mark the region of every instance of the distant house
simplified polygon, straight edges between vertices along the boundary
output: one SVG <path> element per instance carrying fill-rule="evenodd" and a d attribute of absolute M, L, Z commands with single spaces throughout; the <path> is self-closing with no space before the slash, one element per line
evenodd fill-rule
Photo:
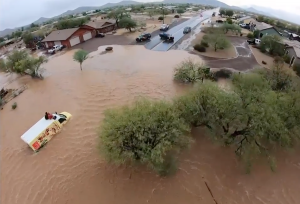
<path fill-rule="evenodd" d="M 116 24 L 114 20 L 102 20 L 96 21 L 98 20 L 94 20 L 80 27 L 82 28 L 86 28 L 93 29 L 95 33 L 104 33 L 111 32 L 116 29 Z"/>
<path fill-rule="evenodd" d="M 94 31 L 93 33 L 94 28 L 85 27 L 83 28 L 75 28 L 60 30 L 53 31 L 42 41 L 45 45 L 46 48 L 49 48 L 55 45 L 64 45 L 68 48 L 72 48 L 71 47 L 81 43 L 90 39 L 94 37 L 96 33 Z"/>
<path fill-rule="evenodd" d="M 259 31 L 259 37 L 261 38 L 266 35 L 274 35 L 281 36 L 280 32 L 275 28 L 271 25 L 267 24 L 263 22 L 256 22 L 255 24 L 256 26 L 252 28 L 252 31 L 257 30 Z"/>
<path fill-rule="evenodd" d="M 247 24 L 251 23 L 256 22 L 256 20 L 249 16 L 244 16 L 246 17 L 243 17 L 237 20 L 239 23 L 243 23 Z"/>
<path fill-rule="evenodd" d="M 296 41 L 285 40 L 284 38 L 283 43 L 285 44 L 286 48 L 286 53 L 291 59 L 289 64 L 291 65 L 289 66 L 293 66 L 295 64 L 299 64 L 300 66 L 300 42 Z"/>
<path fill-rule="evenodd" d="M 300 42 L 300 36 L 296 34 L 292 33 L 290 33 L 289 38 L 291 40 L 296 40 Z"/>

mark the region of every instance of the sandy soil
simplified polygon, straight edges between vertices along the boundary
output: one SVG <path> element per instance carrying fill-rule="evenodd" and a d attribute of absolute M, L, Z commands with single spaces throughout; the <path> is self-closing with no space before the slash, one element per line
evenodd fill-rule
<path fill-rule="evenodd" d="M 274 58 L 261 52 L 260 51 L 259 49 L 255 48 L 254 48 L 251 46 L 249 46 L 252 51 L 253 54 L 257 61 L 262 67 L 269 68 L 269 69 L 272 68 L 273 64 Z M 284 68 L 289 69 L 291 69 L 288 64 L 285 63 L 284 66 Z M 264 61 L 267 63 L 266 65 L 261 62 Z"/>
<path fill-rule="evenodd" d="M 206 52 L 202 53 L 194 51 L 197 53 L 204 56 L 218 58 L 233 58 L 237 57 L 237 54 L 235 49 L 234 46 L 231 45 L 230 48 L 229 48 L 222 50 L 217 50 L 217 52 L 215 52 L 213 48 L 209 47 L 210 48 L 206 48 Z M 192 41 L 191 45 L 193 46 L 197 44 L 198 43 L 200 43 L 202 39 L 205 34 L 206 33 L 201 32 L 195 36 L 197 37 Z"/>
<path fill-rule="evenodd" d="M 47 77 L 42 81 L 24 77 L 17 81 L 21 84 L 27 83 L 29 88 L 23 93 L 8 104 L 0 113 L 0 133 L 1 143 L 0 156 L 1 161 L 0 172 L 1 203 L 10 204 L 97 204 L 102 203 L 117 204 L 121 203 L 128 204 L 160 203 L 165 204 L 180 204 L 184 203 L 195 204 L 203 203 L 208 204 L 231 204 L 235 203 L 242 204 L 265 203 L 280 204 L 297 204 L 300 199 L 299 189 L 300 165 L 299 152 L 278 154 L 278 168 L 276 173 L 271 173 L 265 163 L 255 165 L 252 174 L 245 176 L 242 166 L 237 160 L 233 151 L 227 148 L 218 146 L 205 138 L 203 130 L 197 129 L 193 131 L 196 141 L 192 148 L 184 153 L 180 158 L 179 169 L 175 176 L 167 178 L 161 178 L 145 167 L 117 167 L 106 163 L 101 157 L 97 149 L 98 138 L 96 133 L 97 129 L 103 118 L 103 110 L 129 103 L 141 95 L 157 99 L 168 99 L 185 91 L 188 87 L 174 83 L 172 78 L 174 66 L 186 58 L 190 57 L 196 60 L 200 59 L 183 51 L 155 52 L 147 50 L 141 46 L 114 46 L 114 52 L 103 54 L 105 47 L 101 47 L 99 51 L 91 53 L 89 58 L 83 64 L 83 72 L 79 68 L 79 64 L 72 60 L 73 50 L 52 59 L 44 66 L 47 71 Z M 68 111 L 72 113 L 73 117 L 60 134 L 53 138 L 51 142 L 36 155 L 21 141 L 20 136 L 38 120 L 40 119 L 45 111 Z M 13 102 L 18 102 L 18 108 L 13 111 L 9 108 Z M 205 184 L 209 186 L 216 202 L 212 198 Z M 4 84 L 7 77 L 0 77 L 0 83 Z"/>

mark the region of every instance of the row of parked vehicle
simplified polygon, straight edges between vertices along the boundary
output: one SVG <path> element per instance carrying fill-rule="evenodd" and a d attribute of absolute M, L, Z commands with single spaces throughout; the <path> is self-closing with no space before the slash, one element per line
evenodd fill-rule
<path fill-rule="evenodd" d="M 167 30 L 169 30 L 169 25 L 165 24 L 163 24 L 160 29 L 160 31 L 164 31 L 163 32 L 159 34 L 159 35 L 162 41 L 163 39 L 164 41 L 165 42 L 174 42 L 174 36 L 173 36 L 170 34 L 166 33 Z M 136 38 L 136 42 L 142 42 L 151 40 L 151 36 L 152 37 L 150 33 L 144 33 L 142 34 L 138 37 Z M 187 34 L 191 32 L 192 28 L 190 27 L 185 27 L 183 31 L 183 34 Z"/>

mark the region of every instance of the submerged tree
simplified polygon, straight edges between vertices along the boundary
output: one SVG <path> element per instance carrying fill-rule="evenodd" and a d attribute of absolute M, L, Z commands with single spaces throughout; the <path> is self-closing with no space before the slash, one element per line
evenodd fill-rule
<path fill-rule="evenodd" d="M 26 51 L 22 50 L 20 51 L 16 50 L 9 55 L 8 56 L 6 61 L 1 64 L 6 67 L 0 69 L 3 71 L 6 71 L 23 75 L 25 74 L 33 76 L 31 77 L 43 78 L 40 69 L 42 64 L 47 62 L 47 59 L 44 57 L 35 58 L 30 56 L 29 55 Z"/>
<path fill-rule="evenodd" d="M 139 100 L 132 106 L 125 106 L 119 109 L 115 109 L 106 111 L 104 120 L 99 134 L 100 142 L 100 148 L 106 158 L 110 161 L 119 164 L 127 162 L 138 162 L 147 164 L 159 173 L 162 173 L 166 171 L 165 166 L 167 157 L 178 152 L 189 145 L 191 141 L 189 134 L 189 127 L 178 115 L 171 103 L 160 101 L 154 102 L 147 100 Z"/>
<path fill-rule="evenodd" d="M 88 57 L 88 52 L 84 50 L 79 50 L 75 52 L 73 56 L 74 61 L 76 61 L 80 64 L 80 68 L 82 72 L 82 64 Z"/>
<path fill-rule="evenodd" d="M 190 59 L 184 61 L 177 66 L 175 70 L 174 79 L 179 82 L 188 83 L 193 83 L 198 81 L 202 81 L 210 76 L 210 68 L 203 64 L 200 64 L 195 62 Z"/>
<path fill-rule="evenodd" d="M 257 158 L 260 154 L 267 157 L 273 170 L 274 166 L 274 159 L 271 153 L 274 148 L 279 147 L 291 147 L 293 143 L 299 139 L 300 109 L 300 92 L 293 89 L 283 92 L 274 92 L 270 83 L 264 76 L 256 73 L 250 73 L 248 74 L 234 74 L 232 78 L 232 88 L 229 90 L 224 90 L 211 83 L 204 83 L 188 94 L 175 100 L 175 106 L 181 116 L 186 122 L 196 126 L 205 126 L 212 132 L 211 136 L 228 146 L 235 147 L 235 152 L 245 163 L 249 171 L 253 160 Z"/>

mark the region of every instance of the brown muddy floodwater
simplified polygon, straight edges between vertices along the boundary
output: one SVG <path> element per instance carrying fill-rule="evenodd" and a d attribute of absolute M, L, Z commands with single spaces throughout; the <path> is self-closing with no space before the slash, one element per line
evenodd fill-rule
<path fill-rule="evenodd" d="M 92 53 L 90 58 L 83 64 L 83 71 L 81 72 L 77 63 L 72 60 L 73 50 L 52 59 L 45 65 L 47 77 L 43 81 L 26 78 L 15 81 L 13 85 L 27 83 L 29 88 L 23 93 L 8 104 L 0 111 L 1 139 L 1 204 L 108 204 L 140 204 L 144 203 L 165 204 L 300 204 L 300 163 L 299 152 L 279 154 L 277 173 L 271 173 L 267 166 L 258 164 L 250 175 L 246 175 L 231 150 L 218 146 L 205 138 L 204 133 L 201 129 L 194 131 L 196 141 L 192 148 L 183 155 L 176 175 L 168 178 L 161 178 L 157 176 L 150 170 L 140 167 L 117 167 L 107 164 L 99 155 L 97 148 L 97 136 L 96 131 L 103 118 L 103 110 L 129 103 L 139 96 L 145 96 L 157 99 L 168 99 L 185 90 L 183 86 L 175 85 L 172 80 L 174 66 L 188 57 L 200 59 L 183 51 L 157 52 L 149 51 L 140 46 L 114 46 L 114 53 L 100 54 L 105 49 L 100 46 L 99 51 Z M 37 154 L 33 153 L 20 138 L 23 133 L 40 119 L 46 111 L 55 112 L 67 111 L 73 114 L 73 118 L 51 142 Z M 19 104 L 17 110 L 11 110 L 11 105 L 14 101 Z M 2 83 L 9 77 L 1 77 Z M 214 198 L 208 190 L 206 183 L 209 186 Z"/>

